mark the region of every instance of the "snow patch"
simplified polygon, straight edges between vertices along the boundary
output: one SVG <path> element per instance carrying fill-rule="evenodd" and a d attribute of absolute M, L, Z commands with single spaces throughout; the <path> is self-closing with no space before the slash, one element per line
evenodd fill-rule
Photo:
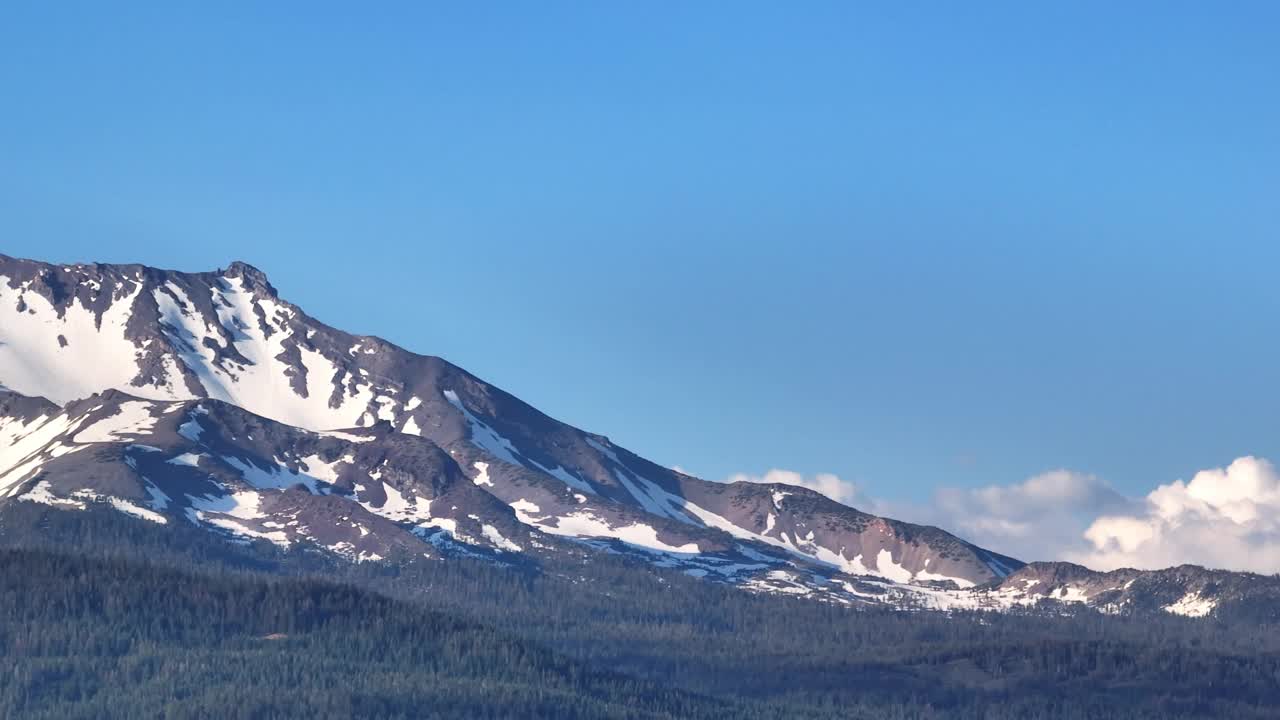
<path fill-rule="evenodd" d="M 641 523 L 612 527 L 604 520 L 584 511 L 578 511 L 556 518 L 534 518 L 525 513 L 521 520 L 534 525 L 543 531 L 551 534 L 574 537 L 612 538 L 642 548 L 664 552 L 684 554 L 696 554 L 701 551 L 696 543 L 689 543 L 679 546 L 674 546 L 659 540 L 656 529 Z"/>
<path fill-rule="evenodd" d="M 1176 602 L 1161 608 L 1167 612 L 1188 617 L 1205 617 L 1213 611 L 1217 604 L 1215 600 L 1204 598 L 1195 592 L 1189 592 Z"/>
<path fill-rule="evenodd" d="M 489 542 L 499 549 L 514 552 L 522 552 L 522 547 L 505 538 L 494 526 L 487 524 L 482 524 L 482 534 Z"/>
<path fill-rule="evenodd" d="M 417 424 L 416 419 L 410 415 L 402 427 L 401 432 L 406 434 L 422 436 L 421 428 Z"/>
<path fill-rule="evenodd" d="M 103 443 L 126 442 L 131 439 L 120 435 L 136 435 L 149 433 L 154 427 L 157 418 L 150 413 L 153 405 L 150 401 L 127 401 L 119 404 L 115 414 L 97 421 L 77 434 L 72 440 L 77 443 Z"/>
<path fill-rule="evenodd" d="M 350 442 L 363 443 L 373 441 L 376 437 L 364 435 L 360 435 L 348 432 L 340 431 L 322 431 L 317 433 L 322 436 L 345 440 Z"/>
<path fill-rule="evenodd" d="M 469 426 L 471 442 L 506 463 L 520 467 L 531 469 L 524 461 L 521 454 L 515 445 L 466 408 L 455 391 L 450 389 L 442 391 L 445 399 L 463 414 Z M 549 468 L 529 458 L 533 467 L 555 477 L 575 489 L 595 495 L 595 490 L 586 482 L 571 474 L 561 467 Z"/>
<path fill-rule="evenodd" d="M 205 455 L 187 452 L 174 457 L 166 461 L 168 464 L 193 467 L 198 467 L 200 460 Z"/>
<path fill-rule="evenodd" d="M 201 522 L 221 528 L 239 536 L 263 539 L 267 540 L 278 546 L 287 548 L 291 544 L 288 535 L 282 530 L 261 531 L 250 527 L 245 521 L 259 520 L 266 517 L 259 509 L 262 495 L 254 491 L 238 491 L 226 496 L 187 496 L 190 506 L 187 510 L 188 517 L 197 524 Z"/>
<path fill-rule="evenodd" d="M 524 463 L 517 458 L 518 452 L 513 444 L 477 417 L 468 409 L 464 406 L 456 392 L 450 389 L 442 391 L 446 400 L 463 414 L 470 428 L 470 439 L 473 444 L 487 451 L 507 463 L 523 467 Z"/>
<path fill-rule="evenodd" d="M 76 428 L 81 421 L 72 419 L 64 413 L 53 417 L 42 416 L 25 424 L 10 419 L 0 426 L 0 490 L 16 491 L 22 481 L 28 479 L 38 470 L 45 460 L 43 452 L 59 437 Z"/>
<path fill-rule="evenodd" d="M 66 506 L 81 510 L 86 509 L 85 503 L 75 500 L 56 496 L 51 492 L 52 488 L 48 481 L 41 481 L 28 491 L 17 498 L 20 500 L 56 506 Z"/>
<path fill-rule="evenodd" d="M 130 294 L 114 298 L 99 318 L 78 299 L 72 301 L 60 318 L 56 308 L 39 293 L 28 291 L 23 285 L 12 289 L 10 277 L 0 275 L 0 375 L 9 388 L 24 395 L 45 397 L 60 405 L 115 387 L 149 399 L 169 400 L 188 399 L 190 394 L 176 376 L 170 374 L 159 385 L 135 386 L 132 382 L 138 374 L 137 358 L 140 348 L 124 335 L 142 289 L 140 285 Z M 65 346 L 57 340 L 59 335 L 67 341 Z"/>
<path fill-rule="evenodd" d="M 232 456 L 223 456 L 222 460 L 237 470 L 247 484 L 258 489 L 283 489 L 301 483 L 313 494 L 319 494 L 317 478 L 310 474 L 299 473 L 279 465 L 266 469 Z M 321 462 L 321 475 L 337 477 L 332 468 Z"/>

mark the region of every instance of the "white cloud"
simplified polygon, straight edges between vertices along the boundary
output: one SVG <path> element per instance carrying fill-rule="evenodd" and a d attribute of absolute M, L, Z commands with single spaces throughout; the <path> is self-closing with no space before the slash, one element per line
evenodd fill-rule
<path fill-rule="evenodd" d="M 1280 570 L 1280 474 L 1272 464 L 1261 458 L 1241 457 L 1228 466 L 1200 471 L 1188 483 L 1181 480 L 1161 485 L 1142 498 L 1128 499 L 1096 476 L 1061 470 L 1045 473 L 1013 485 L 968 489 L 942 488 L 935 493 L 935 506 L 916 513 L 914 520 L 937 525 L 982 546 L 1028 560 L 1066 560 L 1101 570 L 1129 567 L 1154 569 L 1186 564 L 1270 573 Z"/>
<path fill-rule="evenodd" d="M 805 476 L 798 472 L 781 469 L 771 469 L 763 475 L 735 474 L 724 481 L 728 482 L 776 483 L 804 487 L 820 493 L 840 503 L 868 511 L 868 505 L 874 505 L 873 501 L 863 495 L 855 482 L 844 480 L 832 473 L 820 473 L 810 476 Z"/>
<path fill-rule="evenodd" d="M 1107 483 L 1093 475 L 1061 469 L 1043 473 L 1011 485 L 994 485 L 978 488 L 940 488 L 935 493 L 933 506 L 916 510 L 909 519 L 939 526 L 983 547 L 1024 559 L 1054 559 L 1070 549 L 1083 549 L 1082 532 L 1099 513 L 1128 511 L 1131 503 Z"/>
<path fill-rule="evenodd" d="M 1248 456 L 1236 459 L 1226 467 L 1199 471 L 1189 482 L 1177 481 L 1159 486 L 1142 498 L 1127 498 L 1097 476 L 1063 469 L 1046 472 L 1017 483 L 973 488 L 942 487 L 935 491 L 932 503 L 924 506 L 869 498 L 858 485 L 827 472 L 809 476 L 776 468 L 762 475 L 737 474 L 726 480 L 786 484 L 810 488 L 846 505 L 891 518 L 940 527 L 978 545 L 1025 560 L 1066 560 L 1101 570 L 1129 567 L 1152 569 L 1188 564 L 1265 573 L 1280 572 L 1280 471 L 1265 459 Z"/>
<path fill-rule="evenodd" d="M 1094 476 L 1062 470 L 1047 472 L 1012 485 L 966 489 L 942 487 L 935 492 L 933 504 L 925 505 L 880 500 L 868 496 L 857 484 L 829 472 L 807 476 L 792 470 L 773 469 L 761 475 L 738 473 L 724 482 L 778 483 L 805 487 L 819 492 L 836 501 L 863 511 L 904 521 L 937 526 L 984 547 L 1024 559 L 1057 559 L 1067 548 L 1086 549 L 1081 533 L 1099 513 L 1127 510 L 1131 504 L 1107 484 Z"/>
<path fill-rule="evenodd" d="M 1234 460 L 1228 467 L 1199 471 L 1190 482 L 1177 481 L 1155 488 L 1134 512 L 1101 515 L 1083 533 L 1089 545 L 1088 550 L 1065 553 L 1067 559 L 1103 570 L 1119 567 L 1156 568 L 1188 563 L 1212 567 L 1270 573 L 1280 570 L 1280 473 L 1265 459 L 1248 456 Z"/>

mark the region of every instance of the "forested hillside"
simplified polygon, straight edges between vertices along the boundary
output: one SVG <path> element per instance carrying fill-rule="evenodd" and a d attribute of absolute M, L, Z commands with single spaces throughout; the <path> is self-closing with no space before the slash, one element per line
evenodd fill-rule
<path fill-rule="evenodd" d="M 534 718 L 680 718 L 751 714 L 748 709 L 600 672 L 476 624 L 351 588 L 322 582 L 199 576 L 132 563 L 26 551 L 1 551 L 0 556 L 0 678 L 0 716 L 36 718 L 109 717 L 226 718 L 340 717 L 431 718 L 529 717 Z"/>
<path fill-rule="evenodd" d="M 1071 615 L 873 611 L 742 593 L 618 558 L 597 557 L 542 570 L 461 559 L 398 566 L 333 564 L 253 545 L 228 554 L 223 544 L 201 545 L 207 534 L 126 534 L 140 527 L 110 515 L 48 513 L 34 515 L 25 531 L 10 515 L 0 535 L 9 547 L 58 538 L 44 550 L 6 550 L 0 560 L 1 715 L 40 717 L 346 717 L 677 717 L 1056 718 L 1273 717 L 1280 700 L 1280 642 L 1272 625 L 1216 619 L 1104 616 L 1087 609 Z M 201 557 L 202 575 L 172 568 L 190 557 Z M 348 584 L 340 585 L 298 577 L 318 573 Z"/>

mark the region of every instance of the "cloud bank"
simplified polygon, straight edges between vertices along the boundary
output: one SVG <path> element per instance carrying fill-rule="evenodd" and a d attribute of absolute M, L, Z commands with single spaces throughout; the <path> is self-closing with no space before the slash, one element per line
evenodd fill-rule
<path fill-rule="evenodd" d="M 794 471 L 774 469 L 762 475 L 737 474 L 726 480 L 789 484 L 810 488 L 846 505 L 898 519 L 942 527 L 974 543 L 1025 560 L 1066 560 L 1104 571 L 1124 567 L 1154 569 L 1184 564 L 1267 573 L 1280 572 L 1280 472 L 1266 459 L 1248 456 L 1236 459 L 1225 467 L 1201 470 L 1188 482 L 1180 480 L 1158 486 L 1142 498 L 1127 498 L 1097 476 L 1061 469 L 1040 474 L 1017 483 L 976 488 L 939 488 L 928 506 L 880 501 L 868 497 L 858 485 L 827 472 L 807 477 Z"/>
<path fill-rule="evenodd" d="M 1190 482 L 1177 481 L 1158 487 L 1147 495 L 1137 512 L 1101 515 L 1083 533 L 1091 547 L 1084 553 L 1069 553 L 1066 559 L 1102 569 L 1121 567 L 1156 568 L 1188 563 L 1214 567 L 1268 573 L 1280 571 L 1280 475 L 1268 460 L 1247 456 L 1235 460 L 1226 467 L 1199 471 Z"/>
<path fill-rule="evenodd" d="M 914 519 L 946 528 L 984 547 L 1025 559 L 1061 559 L 1066 553 L 1083 549 L 1083 531 L 1092 519 L 1104 513 L 1122 513 L 1130 510 L 1134 505 L 1104 481 L 1093 475 L 1059 469 L 1037 475 L 1019 483 L 975 488 L 942 488 L 936 491 L 932 507 L 912 513 Z"/>

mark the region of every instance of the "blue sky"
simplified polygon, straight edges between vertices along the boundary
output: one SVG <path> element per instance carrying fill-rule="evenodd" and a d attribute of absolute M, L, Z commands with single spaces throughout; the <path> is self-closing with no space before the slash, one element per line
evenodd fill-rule
<path fill-rule="evenodd" d="M 0 252 L 51 260 L 134 262 L 199 271 L 243 259 L 263 268 L 285 296 L 326 322 L 448 358 L 564 420 L 600 432 L 658 461 L 715 479 L 773 469 L 833 473 L 889 501 L 926 503 L 937 488 L 1007 485 L 1058 467 L 1096 476 L 1128 496 L 1246 455 L 1280 458 L 1280 405 L 1277 264 L 1280 259 L 1280 47 L 1275 3 L 895 3 L 519 3 L 471 4 L 165 3 L 17 3 L 0 9 Z"/>

